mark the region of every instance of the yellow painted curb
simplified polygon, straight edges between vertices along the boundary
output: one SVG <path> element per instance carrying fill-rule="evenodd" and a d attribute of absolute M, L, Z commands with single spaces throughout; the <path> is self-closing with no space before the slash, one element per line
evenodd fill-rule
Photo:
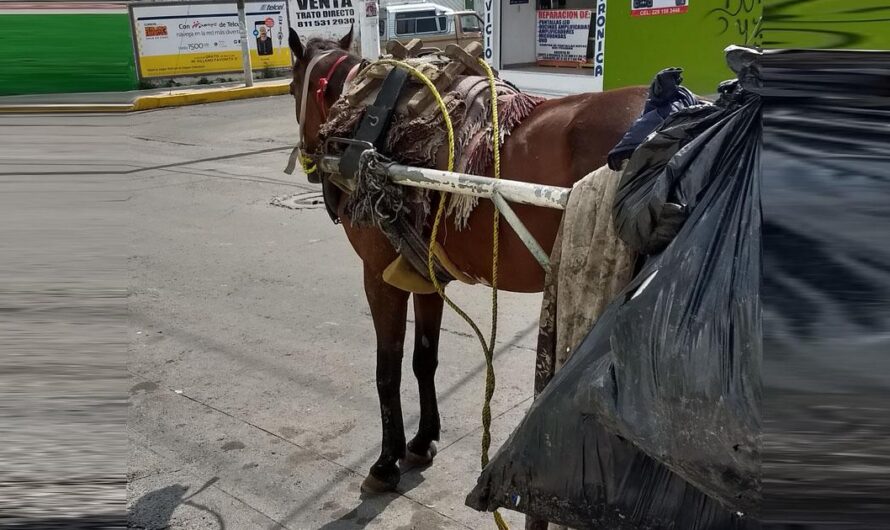
<path fill-rule="evenodd" d="M 191 92 L 167 94 L 139 97 L 134 101 L 132 110 L 137 111 L 226 101 L 289 94 L 289 83 L 281 84 L 255 86 L 251 87 L 240 87 L 212 90 L 199 90 Z"/>
<path fill-rule="evenodd" d="M 0 105 L 0 114 L 23 114 L 52 113 L 124 113 L 134 111 L 133 104 L 126 104 L 36 104 L 14 105 Z"/>
<path fill-rule="evenodd" d="M 191 91 L 138 97 L 133 103 L 117 104 L 24 104 L 0 105 L 0 114 L 47 113 L 121 113 L 182 106 L 261 97 L 289 94 L 289 81 L 248 87 L 240 87 L 197 89 Z"/>

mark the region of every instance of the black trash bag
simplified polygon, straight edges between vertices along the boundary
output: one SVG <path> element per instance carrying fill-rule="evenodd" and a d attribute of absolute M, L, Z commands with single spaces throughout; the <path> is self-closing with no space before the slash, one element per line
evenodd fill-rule
<path fill-rule="evenodd" d="M 760 327 L 760 237 L 759 154 L 761 135 L 760 98 L 735 84 L 727 87 L 723 102 L 715 109 L 690 109 L 673 116 L 661 130 L 677 131 L 674 144 L 659 136 L 664 148 L 677 154 L 668 161 L 671 192 L 689 204 L 688 218 L 661 254 L 651 257 L 636 278 L 608 308 L 574 354 L 545 389 L 511 437 L 483 471 L 466 504 L 482 511 L 503 507 L 576 528 L 644 529 L 708 529 L 759 528 L 755 517 L 760 501 L 759 461 L 761 332 Z M 638 150 L 633 157 L 652 158 L 647 150 Z"/>
<path fill-rule="evenodd" d="M 681 85 L 683 69 L 679 68 L 667 68 L 657 73 L 650 86 L 648 98 L 641 115 L 626 133 L 622 139 L 609 153 L 607 158 L 609 167 L 616 171 L 620 170 L 622 162 L 630 157 L 636 148 L 672 114 L 684 108 L 702 104 L 701 100 L 690 91 Z"/>
<path fill-rule="evenodd" d="M 699 195 L 707 186 L 711 176 L 727 169 L 721 165 L 731 161 L 732 157 L 715 156 L 714 152 L 722 152 L 733 143 L 734 127 L 726 122 L 736 118 L 739 84 L 731 81 L 720 86 L 721 96 L 716 105 L 700 105 L 684 109 L 668 117 L 655 133 L 636 149 L 623 172 L 614 205 L 614 217 L 619 237 L 640 254 L 650 255 L 658 253 L 668 245 L 699 200 Z"/>
<path fill-rule="evenodd" d="M 764 363 L 763 368 L 763 520 L 796 522 L 799 528 L 890 528 L 890 357 L 890 143 L 890 52 L 788 50 L 766 53 L 762 57 L 764 144 L 762 158 L 763 270 L 762 283 Z"/>

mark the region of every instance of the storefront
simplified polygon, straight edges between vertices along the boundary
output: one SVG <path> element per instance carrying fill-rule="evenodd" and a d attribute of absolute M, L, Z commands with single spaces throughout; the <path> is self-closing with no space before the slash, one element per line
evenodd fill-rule
<path fill-rule="evenodd" d="M 602 90 L 605 67 L 607 0 L 485 0 L 486 36 L 486 56 L 505 78 L 528 90 L 551 95 Z"/>
<path fill-rule="evenodd" d="M 732 75 L 724 63 L 724 48 L 731 44 L 744 45 L 758 42 L 762 3 L 745 0 L 727 0 L 726 7 L 701 0 L 482 0 L 485 24 L 484 41 L 486 58 L 503 76 L 524 90 L 550 96 L 599 91 L 630 85 L 648 85 L 655 73 L 666 67 L 683 67 L 685 84 L 700 94 L 714 94 L 718 83 Z"/>

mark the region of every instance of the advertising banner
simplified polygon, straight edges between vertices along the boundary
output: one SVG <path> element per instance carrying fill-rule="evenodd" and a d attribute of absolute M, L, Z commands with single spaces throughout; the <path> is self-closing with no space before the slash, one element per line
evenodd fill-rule
<path fill-rule="evenodd" d="M 198 3 L 135 4 L 130 6 L 140 77 L 145 78 L 203 75 L 242 71 L 241 41 L 236 3 Z M 254 70 L 289 67 L 292 62 L 287 40 L 288 13 L 285 0 L 260 2 L 246 2 L 245 6 L 251 63 Z"/>
<path fill-rule="evenodd" d="M 353 0 L 289 0 L 290 8 L 290 24 L 304 42 L 310 38 L 317 37 L 338 40 L 345 36 L 353 26 L 357 24 L 359 18 Z M 358 45 L 358 34 L 353 40 L 354 47 Z M 360 0 L 354 0 L 357 5 Z"/>
<path fill-rule="evenodd" d="M 536 55 L 538 64 L 549 66 L 577 66 L 590 62 L 588 51 L 588 40 L 590 33 L 593 10 L 538 10 L 537 15 L 537 32 Z"/>
<path fill-rule="evenodd" d="M 642 16 L 665 15 L 686 13 L 688 10 L 688 4 L 689 0 L 631 0 L 631 14 L 634 16 Z"/>

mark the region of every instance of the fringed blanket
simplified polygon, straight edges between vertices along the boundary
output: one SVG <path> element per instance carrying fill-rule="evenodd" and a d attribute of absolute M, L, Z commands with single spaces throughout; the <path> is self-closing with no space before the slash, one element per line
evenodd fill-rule
<path fill-rule="evenodd" d="M 488 78 L 476 76 L 461 76 L 442 94 L 456 134 L 455 158 L 455 171 L 483 176 L 490 169 L 493 161 L 493 132 L 491 126 L 491 99 Z M 435 103 L 414 119 L 408 116 L 404 106 L 415 92 L 428 88 L 411 86 L 403 96 L 385 141 L 384 150 L 393 159 L 402 164 L 428 168 L 438 168 L 440 154 L 447 145 L 447 132 L 442 114 Z M 511 132 L 545 99 L 524 94 L 505 82 L 497 79 L 498 109 L 501 146 Z M 344 96 L 331 109 L 328 120 L 319 132 L 322 142 L 329 137 L 351 137 L 366 108 L 377 97 L 374 93 L 357 106 L 351 106 Z M 459 230 L 465 227 L 478 198 L 454 194 L 450 197 L 447 213 L 452 216 L 455 227 Z M 443 63 L 426 57 L 408 60 L 424 70 L 441 67 Z M 423 212 L 429 211 L 429 195 L 423 190 L 414 190 L 408 193 L 417 195 L 406 202 L 421 202 Z M 370 219 L 352 219 L 357 224 L 373 224 Z M 357 77 L 355 87 L 362 78 L 361 74 Z"/>

